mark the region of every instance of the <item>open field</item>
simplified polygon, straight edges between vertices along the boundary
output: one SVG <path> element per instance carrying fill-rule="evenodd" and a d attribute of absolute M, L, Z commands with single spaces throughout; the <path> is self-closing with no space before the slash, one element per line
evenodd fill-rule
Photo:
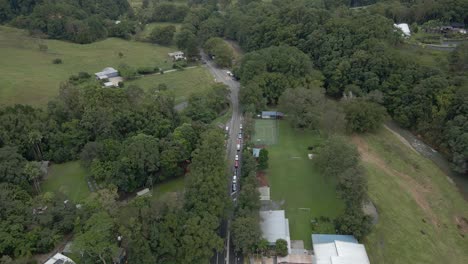
<path fill-rule="evenodd" d="M 0 105 L 8 105 L 19 103 L 38 105 L 44 105 L 57 94 L 60 82 L 67 80 L 70 75 L 83 71 L 91 73 L 99 71 L 108 66 L 118 67 L 122 62 L 134 67 L 147 66 L 157 66 L 168 70 L 172 65 L 172 61 L 168 58 L 167 53 L 174 51 L 174 48 L 166 47 L 145 43 L 112 38 L 89 44 L 82 45 L 55 40 L 45 40 L 29 37 L 26 31 L 0 25 Z M 52 64 L 52 60 L 56 58 L 61 58 L 64 64 Z M 47 50 L 42 52 L 39 48 L 39 44 L 47 46 Z M 124 53 L 122 58 L 118 57 L 119 52 Z"/>
<path fill-rule="evenodd" d="M 444 174 L 431 162 L 413 151 L 389 131 L 383 129 L 374 135 L 358 136 L 353 137 L 353 142 L 357 145 L 368 173 L 369 189 L 369 195 L 379 211 L 379 221 L 365 241 L 368 254 L 372 263 L 441 263 L 464 263 L 468 258 L 468 241 L 466 237 L 468 233 L 468 205 L 456 188 Z"/>
<path fill-rule="evenodd" d="M 255 125 L 253 138 L 252 140 L 254 144 L 259 145 L 269 145 L 276 144 L 278 140 L 278 133 L 279 128 L 278 126 L 280 122 L 280 121 L 275 120 L 263 119 L 258 119 L 256 120 L 255 121 Z"/>
<path fill-rule="evenodd" d="M 81 201 L 87 197 L 90 192 L 88 188 L 87 183 L 85 178 L 87 174 L 86 170 L 82 167 L 78 161 L 74 161 L 61 164 L 53 164 L 49 169 L 49 173 L 46 179 L 42 182 L 41 187 L 43 192 L 62 192 L 75 202 Z"/>
<path fill-rule="evenodd" d="M 269 152 L 269 168 L 267 171 L 267 177 L 270 184 L 272 199 L 277 202 L 284 202 L 283 208 L 286 210 L 286 215 L 289 219 L 290 227 L 291 239 L 296 240 L 303 240 L 306 248 L 311 248 L 311 219 L 323 216 L 333 218 L 340 214 L 344 208 L 344 204 L 337 196 L 335 188 L 336 182 L 332 179 L 326 178 L 320 175 L 306 155 L 310 152 L 307 149 L 308 146 L 316 146 L 323 141 L 320 137 L 310 132 L 297 131 L 291 128 L 289 124 L 285 121 L 279 121 L 279 139 L 278 144 L 269 146 L 267 149 Z"/>
<path fill-rule="evenodd" d="M 149 37 L 153 29 L 158 26 L 163 26 L 174 25 L 176 28 L 176 32 L 180 31 L 181 25 L 180 23 L 162 22 L 155 22 L 153 23 L 146 24 L 142 32 L 141 33 L 141 37 Z"/>
<path fill-rule="evenodd" d="M 167 91 L 174 93 L 176 104 L 187 100 L 188 96 L 193 93 L 200 92 L 208 89 L 215 83 L 212 76 L 206 68 L 202 67 L 197 67 L 195 68 L 186 69 L 182 71 L 176 71 L 163 74 L 162 75 L 158 74 L 144 76 L 135 80 L 127 81 L 125 85 L 136 85 L 146 90 L 152 88 L 157 88 L 159 84 L 164 84 L 168 87 Z"/>

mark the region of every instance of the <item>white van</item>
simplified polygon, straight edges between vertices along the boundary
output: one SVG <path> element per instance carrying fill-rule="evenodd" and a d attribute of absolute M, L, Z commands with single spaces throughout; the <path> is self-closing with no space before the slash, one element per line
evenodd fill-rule
<path fill-rule="evenodd" d="M 237 176 L 235 175 L 234 174 L 232 182 L 235 184 L 236 182 L 237 184 Z"/>

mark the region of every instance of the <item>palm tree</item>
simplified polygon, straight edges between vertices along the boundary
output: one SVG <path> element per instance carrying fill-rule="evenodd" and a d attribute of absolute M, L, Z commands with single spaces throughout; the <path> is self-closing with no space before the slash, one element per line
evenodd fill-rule
<path fill-rule="evenodd" d="M 42 175 L 42 171 L 40 169 L 40 163 L 35 161 L 30 161 L 32 162 L 27 162 L 24 169 L 24 173 L 28 176 L 29 181 L 32 181 L 36 190 L 37 193 L 39 194 L 41 190 L 40 191 L 40 187 L 39 180 Z"/>

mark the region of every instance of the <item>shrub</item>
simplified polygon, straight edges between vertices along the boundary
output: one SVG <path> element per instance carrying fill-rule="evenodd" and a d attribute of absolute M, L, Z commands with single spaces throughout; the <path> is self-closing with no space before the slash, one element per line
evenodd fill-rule
<path fill-rule="evenodd" d="M 55 59 L 51 62 L 54 64 L 62 64 L 63 63 L 62 59 L 58 58 Z"/>
<path fill-rule="evenodd" d="M 158 69 L 159 68 L 147 67 L 139 67 L 137 70 L 138 73 L 141 74 L 148 74 L 155 73 Z"/>
<path fill-rule="evenodd" d="M 275 248 L 276 254 L 283 257 L 287 255 L 288 255 L 288 245 L 286 240 L 282 239 L 277 239 L 279 240 L 276 240 Z"/>
<path fill-rule="evenodd" d="M 88 73 L 86 72 L 79 72 L 78 75 L 79 78 L 82 79 L 88 79 L 92 76 Z"/>

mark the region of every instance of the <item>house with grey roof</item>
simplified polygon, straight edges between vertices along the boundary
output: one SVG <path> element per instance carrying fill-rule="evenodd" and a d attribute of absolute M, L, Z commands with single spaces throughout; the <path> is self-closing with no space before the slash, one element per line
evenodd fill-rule
<path fill-rule="evenodd" d="M 95 73 L 96 79 L 104 82 L 103 85 L 105 87 L 118 87 L 120 82 L 123 82 L 123 78 L 119 76 L 119 72 L 115 69 L 111 67 L 107 67 L 103 69 L 103 71 Z"/>
<path fill-rule="evenodd" d="M 289 220 L 285 216 L 285 210 L 270 210 L 268 211 L 260 211 L 260 226 L 262 233 L 262 237 L 268 241 L 270 245 L 275 245 L 278 239 L 282 239 L 287 241 L 288 248 L 288 252 L 291 253 L 291 243 L 289 229 Z"/>

